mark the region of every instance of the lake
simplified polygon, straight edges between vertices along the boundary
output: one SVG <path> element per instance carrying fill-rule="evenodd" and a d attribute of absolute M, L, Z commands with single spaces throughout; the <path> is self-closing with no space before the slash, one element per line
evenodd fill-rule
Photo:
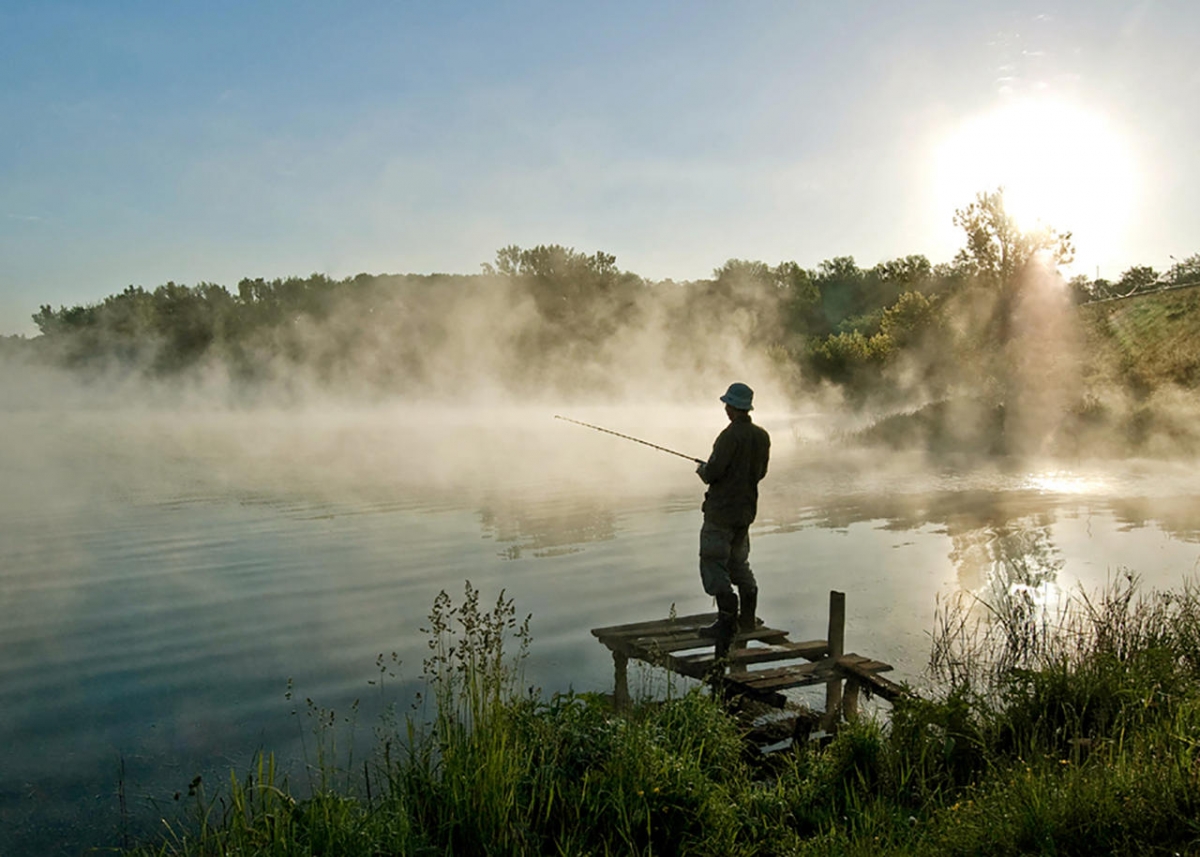
<path fill-rule="evenodd" d="M 253 409 L 114 407 L 43 408 L 26 404 L 0 415 L 0 855 L 69 854 L 155 831 L 158 817 L 178 814 L 174 797 L 198 774 L 219 784 L 261 750 L 275 751 L 300 778 L 308 723 L 303 698 L 345 716 L 359 699 L 358 732 L 368 738 L 380 709 L 409 704 L 420 685 L 425 616 L 440 589 L 460 600 L 467 579 L 491 602 L 504 590 L 532 620 L 533 643 L 525 678 L 546 691 L 611 690 L 612 658 L 588 633 L 591 627 L 713 609 L 699 585 L 696 558 L 702 486 L 686 460 L 553 419 L 554 408 L 402 406 Z M 894 664 L 893 679 L 921 684 L 937 600 L 964 590 L 982 595 L 1021 586 L 1048 602 L 1081 585 L 1092 592 L 1127 569 L 1140 574 L 1146 587 L 1175 588 L 1193 577 L 1200 559 L 1200 494 L 1195 463 L 1128 461 L 959 463 L 952 466 L 830 442 L 833 420 L 817 413 L 762 413 L 775 444 L 750 555 L 763 592 L 759 615 L 800 639 L 823 638 L 829 590 L 847 592 L 847 647 Z M 576 407 L 567 414 L 704 458 L 725 417 L 718 408 L 658 408 Z M 379 689 L 376 657 L 394 652 L 402 665 Z M 635 689 L 659 680 L 645 669 L 631 676 Z"/>

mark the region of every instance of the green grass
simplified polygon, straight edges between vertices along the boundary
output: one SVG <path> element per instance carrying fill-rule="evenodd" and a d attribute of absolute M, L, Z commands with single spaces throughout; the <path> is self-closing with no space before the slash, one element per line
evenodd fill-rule
<path fill-rule="evenodd" d="M 1200 287 L 1140 295 L 1079 306 L 1075 324 L 1043 340 L 1027 341 L 1002 354 L 979 330 L 973 329 L 926 352 L 910 355 L 918 364 L 945 369 L 957 365 L 970 370 L 946 386 L 932 385 L 936 399 L 913 410 L 889 414 L 852 437 L 859 442 L 905 449 L 922 449 L 934 455 L 986 457 L 1018 453 L 1027 448 L 1020 415 L 1032 408 L 1053 432 L 1035 438 L 1038 451 L 1061 456 L 1130 456 L 1175 457 L 1200 455 L 1200 415 L 1194 390 L 1200 385 Z M 1024 373 L 1012 374 L 1024 359 Z M 1048 390 L 1055 394 L 1049 399 L 1038 398 Z M 1058 374 L 1048 371 L 1059 364 Z"/>
<path fill-rule="evenodd" d="M 1087 362 L 1088 382 L 1094 385 L 1133 385 L 1147 390 L 1171 384 L 1193 387 L 1200 383 L 1200 287 L 1133 296 L 1123 300 L 1100 302 L 1083 306 L 1079 310 Z"/>
<path fill-rule="evenodd" d="M 338 752 L 334 719 L 315 708 L 312 776 L 294 792 L 268 757 L 212 794 L 194 783 L 190 814 L 172 824 L 164 838 L 130 853 L 172 855 L 712 854 L 775 855 L 1198 853 L 1200 833 L 1200 592 L 1142 593 L 1131 576 L 1099 595 L 1078 596 L 1051 616 L 1025 601 L 1015 606 L 964 600 L 941 606 L 930 673 L 944 688 L 936 697 L 899 703 L 886 721 L 866 719 L 845 726 L 824 747 L 815 743 L 764 759 L 747 751 L 740 722 L 704 691 L 675 692 L 616 713 L 598 694 L 544 696 L 524 690 L 521 662 L 531 640 L 504 594 L 486 611 L 470 585 L 460 605 L 441 595 L 430 616 L 430 653 L 425 665 L 429 715 L 385 718 L 373 757 L 355 762 Z"/>

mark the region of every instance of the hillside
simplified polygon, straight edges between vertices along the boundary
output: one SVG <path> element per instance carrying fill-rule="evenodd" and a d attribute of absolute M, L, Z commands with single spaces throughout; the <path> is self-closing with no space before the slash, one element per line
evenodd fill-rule
<path fill-rule="evenodd" d="M 937 457 L 989 457 L 1016 454 L 1047 454 L 1075 458 L 1083 456 L 1136 456 L 1175 457 L 1200 455 L 1200 402 L 1195 392 L 1200 385 L 1200 289 L 1199 285 L 1089 303 L 1078 307 L 1078 384 L 1066 385 L 1075 392 L 1050 397 L 1034 383 L 1038 373 L 1027 367 L 1042 364 L 1044 356 L 1025 362 L 1024 378 L 1009 379 L 1008 395 L 952 396 L 929 403 L 914 411 L 889 414 L 854 436 L 855 441 L 898 449 L 921 449 Z"/>
<path fill-rule="evenodd" d="M 1171 384 L 1187 387 L 1200 386 L 1200 285 L 1094 302 L 1079 308 L 1084 356 L 1084 381 L 1087 389 L 1094 390 L 1112 387 L 1123 387 L 1140 394 Z"/>

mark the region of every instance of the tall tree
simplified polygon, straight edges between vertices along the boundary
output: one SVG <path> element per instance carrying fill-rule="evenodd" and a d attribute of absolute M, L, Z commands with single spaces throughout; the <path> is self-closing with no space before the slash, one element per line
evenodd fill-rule
<path fill-rule="evenodd" d="M 860 314 L 866 306 L 867 275 L 857 264 L 851 255 L 822 261 L 818 266 L 813 280 L 820 293 L 826 328 L 822 333 L 832 332 L 844 319 Z"/>
<path fill-rule="evenodd" d="M 962 228 L 966 236 L 966 246 L 959 251 L 955 260 L 966 272 L 997 288 L 1009 288 L 1035 254 L 1045 253 L 1051 265 L 1066 264 L 1073 260 L 1074 250 L 1071 232 L 1060 232 L 1048 225 L 1026 231 L 1021 230 L 1014 217 L 1005 209 L 1003 187 L 993 192 L 981 191 L 967 208 L 955 210 L 954 224 Z"/>
<path fill-rule="evenodd" d="M 1004 345 L 1011 337 L 1012 316 L 1023 275 L 1030 271 L 1033 263 L 1040 262 L 1054 268 L 1072 261 L 1074 253 L 1070 232 L 1060 232 L 1049 225 L 1022 231 L 1015 218 L 1005 209 L 1003 187 L 993 192 L 980 192 L 971 204 L 955 213 L 953 222 L 965 232 L 966 244 L 955 257 L 955 263 L 963 273 L 994 293 L 995 299 L 989 326 L 998 343 Z"/>

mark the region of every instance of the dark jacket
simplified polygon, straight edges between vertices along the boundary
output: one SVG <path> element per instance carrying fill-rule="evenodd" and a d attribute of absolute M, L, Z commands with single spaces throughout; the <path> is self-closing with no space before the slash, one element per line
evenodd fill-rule
<path fill-rule="evenodd" d="M 705 521 L 719 526 L 734 527 L 747 526 L 754 521 L 757 513 L 758 483 L 767 473 L 769 457 L 770 439 L 766 431 L 752 422 L 748 413 L 739 413 L 716 438 L 710 458 L 700 469 L 700 477 L 709 485 L 702 508 Z"/>

